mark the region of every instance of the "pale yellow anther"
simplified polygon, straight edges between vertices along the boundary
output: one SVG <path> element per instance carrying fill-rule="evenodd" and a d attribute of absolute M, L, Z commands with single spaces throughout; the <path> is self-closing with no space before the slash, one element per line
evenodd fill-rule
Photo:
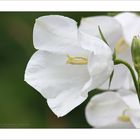
<path fill-rule="evenodd" d="M 119 116 L 118 119 L 121 121 L 125 122 L 129 122 L 130 120 L 130 118 L 126 115 L 121 115 L 123 116 Z"/>
<path fill-rule="evenodd" d="M 115 48 L 116 53 L 120 54 L 118 53 L 122 53 L 128 48 L 128 44 L 125 42 L 124 38 L 120 38 L 116 44 L 115 47 Z"/>
<path fill-rule="evenodd" d="M 67 55 L 67 59 L 66 63 L 69 64 L 79 65 L 83 65 L 88 63 L 88 59 L 85 57 L 75 57 Z"/>
<path fill-rule="evenodd" d="M 130 122 L 130 119 L 128 115 L 126 115 L 126 111 L 129 109 L 125 109 L 122 113 L 123 114 L 119 116 L 118 119 L 119 120 L 123 122 Z"/>

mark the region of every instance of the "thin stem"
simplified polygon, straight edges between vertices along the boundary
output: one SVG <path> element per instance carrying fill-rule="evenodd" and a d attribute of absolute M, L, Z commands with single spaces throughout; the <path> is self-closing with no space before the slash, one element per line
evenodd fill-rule
<path fill-rule="evenodd" d="M 140 100 L 140 92 L 139 94 L 140 90 L 139 92 L 139 86 L 137 80 L 137 79 L 133 70 L 131 66 L 131 65 L 124 61 L 120 59 L 116 59 L 115 61 L 114 59 L 114 64 L 116 65 L 121 64 L 125 65 L 129 70 L 132 76 L 135 87 L 139 98 L 139 102 Z"/>
<path fill-rule="evenodd" d="M 138 74 L 138 96 L 140 102 L 140 78 Z"/>

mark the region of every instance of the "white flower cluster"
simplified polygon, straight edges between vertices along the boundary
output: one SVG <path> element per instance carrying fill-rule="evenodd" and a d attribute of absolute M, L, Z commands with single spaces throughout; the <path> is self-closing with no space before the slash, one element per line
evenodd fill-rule
<path fill-rule="evenodd" d="M 90 125 L 96 128 L 140 128 L 140 104 L 134 86 L 133 81 L 128 69 L 127 69 L 122 65 L 114 65 L 113 58 L 113 53 L 115 48 L 117 57 L 127 61 L 132 67 L 131 52 L 131 42 L 134 36 L 140 34 L 140 17 L 133 13 L 121 13 L 114 17 L 106 16 L 98 16 L 83 18 L 81 21 L 79 26 L 77 26 L 77 22 L 70 18 L 58 15 L 52 15 L 40 17 L 35 22 L 33 33 L 33 40 L 34 46 L 37 50 L 31 58 L 27 66 L 25 73 L 25 81 L 34 88 L 41 93 L 42 96 L 47 99 L 47 102 L 52 111 L 59 117 L 64 116 L 87 99 L 89 91 L 99 88 L 107 91 L 99 94 L 92 97 L 85 110 L 86 119 Z M 102 40 L 98 28 L 99 26 L 103 34 L 106 39 L 107 43 Z M 109 91 L 108 89 L 111 73 L 114 72 Z"/>

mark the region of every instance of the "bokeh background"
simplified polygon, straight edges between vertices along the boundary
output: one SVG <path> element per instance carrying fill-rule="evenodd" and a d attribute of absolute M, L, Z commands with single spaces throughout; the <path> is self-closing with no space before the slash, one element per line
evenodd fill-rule
<path fill-rule="evenodd" d="M 61 118 L 57 118 L 52 112 L 49 108 L 47 104 L 45 99 L 34 89 L 28 85 L 24 81 L 24 72 L 28 61 L 34 52 L 36 51 L 33 46 L 32 36 L 32 32 L 34 24 L 36 18 L 46 15 L 54 14 L 67 16 L 74 19 L 79 23 L 81 18 L 83 17 L 99 15 L 113 15 L 117 13 L 99 12 L 14 12 L 8 12 L 2 13 L 1 11 L 0 16 L 1 21 L 0 22 L 0 128 L 91 128 L 88 124 L 85 119 L 85 115 L 84 113 L 85 107 L 90 97 L 86 101 L 71 112 L 67 115 Z M 95 94 L 94 92 L 89 94 L 91 95 Z"/>

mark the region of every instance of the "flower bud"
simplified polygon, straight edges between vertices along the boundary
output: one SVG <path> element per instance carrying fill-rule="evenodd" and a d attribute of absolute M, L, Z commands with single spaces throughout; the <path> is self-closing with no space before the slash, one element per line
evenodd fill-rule
<path fill-rule="evenodd" d="M 140 38 L 135 36 L 134 37 L 132 41 L 131 48 L 131 50 L 132 58 L 135 69 L 137 72 L 139 77 L 140 75 Z"/>

